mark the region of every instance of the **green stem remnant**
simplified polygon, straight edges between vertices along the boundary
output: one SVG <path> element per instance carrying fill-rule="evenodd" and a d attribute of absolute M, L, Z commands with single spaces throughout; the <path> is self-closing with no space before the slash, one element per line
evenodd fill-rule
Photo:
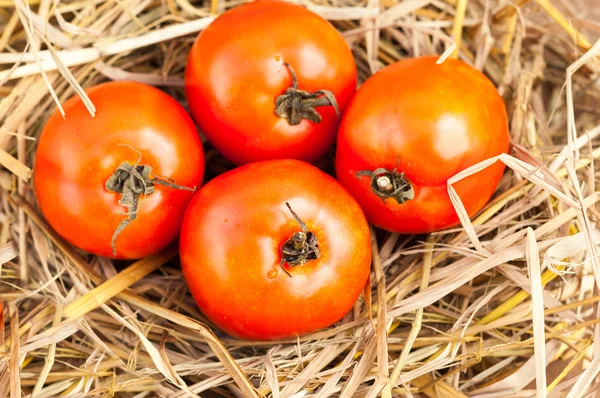
<path fill-rule="evenodd" d="M 410 183 L 406 178 L 404 173 L 399 173 L 396 167 L 392 172 L 384 168 L 378 168 L 372 172 L 367 170 L 360 171 L 356 173 L 356 177 L 360 178 L 365 175 L 371 177 L 371 189 L 374 194 L 381 198 L 385 203 L 385 199 L 390 198 L 395 199 L 397 203 L 402 204 L 409 200 L 414 199 L 414 191 Z"/>
<path fill-rule="evenodd" d="M 338 117 L 340 116 L 339 108 L 335 96 L 331 91 L 321 90 L 310 92 L 298 89 L 298 83 L 296 74 L 290 64 L 284 63 L 289 70 L 292 76 L 292 86 L 288 88 L 284 93 L 277 97 L 275 103 L 276 105 L 275 114 L 279 117 L 286 119 L 290 125 L 297 125 L 301 123 L 302 119 L 307 119 L 314 123 L 318 123 L 322 121 L 321 115 L 316 111 L 315 107 L 326 106 L 333 106 Z"/>
<path fill-rule="evenodd" d="M 178 185 L 170 180 L 160 178 L 152 175 L 152 167 L 148 165 L 140 165 L 141 153 L 140 157 L 134 166 L 127 162 L 122 163 L 109 178 L 106 182 L 105 186 L 107 190 L 120 194 L 119 200 L 119 204 L 127 208 L 127 212 L 128 218 L 121 221 L 114 233 L 111 242 L 113 255 L 116 255 L 115 241 L 119 234 L 133 221 L 137 218 L 139 200 L 141 195 L 149 195 L 153 193 L 155 189 L 155 185 L 162 185 L 170 188 L 182 190 L 193 191 L 196 189 Z"/>
<path fill-rule="evenodd" d="M 280 262 L 280 266 L 289 277 L 293 276 L 285 269 L 284 264 L 287 263 L 291 268 L 302 265 L 309 261 L 318 259 L 321 254 L 317 237 L 311 232 L 307 228 L 305 224 L 292 209 L 288 202 L 285 203 L 302 230 L 296 232 L 286 241 L 282 247 L 282 257 Z"/>

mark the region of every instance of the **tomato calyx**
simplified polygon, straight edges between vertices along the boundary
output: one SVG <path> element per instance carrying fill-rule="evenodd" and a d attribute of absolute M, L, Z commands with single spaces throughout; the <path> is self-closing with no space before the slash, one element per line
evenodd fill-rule
<path fill-rule="evenodd" d="M 325 90 L 320 90 L 313 92 L 298 89 L 297 75 L 289 63 L 284 64 L 288 69 L 292 77 L 292 86 L 287 88 L 285 92 L 277 97 L 275 103 L 275 114 L 279 117 L 286 119 L 290 125 L 299 125 L 303 119 L 307 119 L 314 123 L 320 123 L 323 117 L 316 111 L 315 107 L 326 106 L 333 106 L 338 117 L 341 116 L 335 95 L 331 91 Z"/>
<path fill-rule="evenodd" d="M 288 202 L 285 203 L 302 230 L 294 233 L 283 245 L 281 250 L 282 256 L 280 263 L 280 266 L 285 273 L 291 278 L 292 276 L 289 271 L 285 269 L 284 264 L 288 264 L 291 268 L 305 264 L 309 261 L 318 259 L 321 254 L 317 237 L 313 233 L 309 231 L 305 224 L 292 209 Z"/>
<path fill-rule="evenodd" d="M 363 170 L 356 173 L 356 177 L 360 179 L 364 175 L 371 177 L 371 191 L 385 202 L 385 199 L 392 198 L 399 204 L 402 204 L 409 200 L 414 199 L 414 189 L 403 173 L 398 172 L 397 167 L 390 171 L 385 168 L 377 168 L 372 172 L 368 170 Z"/>
<path fill-rule="evenodd" d="M 152 168 L 150 165 L 140 164 L 142 154 L 136 150 L 140 156 L 134 166 L 127 162 L 120 164 L 106 182 L 105 186 L 108 191 L 114 192 L 120 195 L 118 203 L 127 208 L 127 214 L 128 218 L 121 221 L 114 233 L 111 240 L 112 253 L 116 256 L 116 248 L 115 243 L 118 236 L 129 224 L 137 218 L 138 208 L 140 196 L 151 195 L 155 190 L 155 185 L 161 185 L 180 190 L 195 191 L 196 187 L 191 188 L 175 184 L 172 180 L 152 175 Z"/>

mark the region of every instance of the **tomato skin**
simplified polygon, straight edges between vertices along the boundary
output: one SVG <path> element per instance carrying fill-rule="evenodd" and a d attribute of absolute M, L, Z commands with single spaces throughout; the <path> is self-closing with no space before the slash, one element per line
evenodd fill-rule
<path fill-rule="evenodd" d="M 380 70 L 363 84 L 350 104 L 341 124 L 337 142 L 336 165 L 337 178 L 361 205 L 370 223 L 387 230 L 402 233 L 425 233 L 445 229 L 460 224 L 448 194 L 447 180 L 460 171 L 481 161 L 508 151 L 509 147 L 508 121 L 505 106 L 496 89 L 485 75 L 459 60 L 449 59 L 439 65 L 435 64 L 438 57 L 425 56 L 401 61 Z M 500 161 L 486 169 L 453 185 L 470 217 L 479 211 L 493 194 L 502 176 L 505 167 Z M 414 190 L 414 199 L 401 204 L 391 197 L 383 200 L 372 192 L 370 187 L 371 177 L 356 178 L 356 173 L 362 170 L 373 171 L 380 167 L 404 173 Z"/>
<path fill-rule="evenodd" d="M 258 340 L 274 340 L 288 338 L 318 330 L 337 322 L 351 309 L 366 283 L 370 270 L 371 249 L 369 228 L 361 208 L 336 180 L 309 164 L 295 160 L 274 160 L 248 164 L 224 174 L 207 183 L 195 196 L 188 208 L 183 221 L 180 242 L 180 253 L 183 272 L 189 287 L 199 307 L 207 317 L 223 331 L 234 337 Z M 299 266 L 288 268 L 291 278 L 280 268 L 280 247 L 300 228 L 285 204 L 286 200 L 318 240 L 322 256 Z"/>
<path fill-rule="evenodd" d="M 73 97 L 63 104 L 66 115 L 64 119 L 57 110 L 49 119 L 42 132 L 37 149 L 34 170 L 34 187 L 41 210 L 49 224 L 63 237 L 73 245 L 96 255 L 122 259 L 133 259 L 148 256 L 164 248 L 177 237 L 185 208 L 193 196 L 193 192 L 155 185 L 155 192 L 140 199 L 137 219 L 130 223 L 116 239 L 116 257 L 112 254 L 111 239 L 118 225 L 126 216 L 127 209 L 118 203 L 120 194 L 105 189 L 106 181 L 122 162 L 135 164 L 140 155 L 133 148 L 142 153 L 140 164 L 150 165 L 154 175 L 173 179 L 179 185 L 199 188 L 202 183 L 204 171 L 204 155 L 201 142 L 192 120 L 179 103 L 162 91 L 144 84 L 132 82 L 110 82 L 97 85 L 86 91 L 98 111 L 93 119 L 78 96 Z"/>
<path fill-rule="evenodd" d="M 233 8 L 221 15 L 199 34 L 190 52 L 185 74 L 186 94 L 192 114 L 209 140 L 222 155 L 238 165 L 261 160 L 292 158 L 312 162 L 319 160 L 334 143 L 340 119 L 331 105 L 315 108 L 323 118 L 319 124 L 304 119 L 299 125 L 292 125 L 275 114 L 275 99 L 292 85 L 291 75 L 284 63 L 289 63 L 297 74 L 300 89 L 312 92 L 324 89 L 334 93 L 342 113 L 356 89 L 357 72 L 354 59 L 350 49 L 339 32 L 326 20 L 301 6 L 277 0 L 259 0 Z"/>

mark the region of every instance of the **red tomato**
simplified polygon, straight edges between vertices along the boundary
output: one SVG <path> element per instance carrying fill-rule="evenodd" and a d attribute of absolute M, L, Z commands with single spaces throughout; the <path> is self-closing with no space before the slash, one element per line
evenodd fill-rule
<path fill-rule="evenodd" d="M 509 139 L 507 116 L 504 104 L 496 89 L 485 75 L 459 60 L 448 59 L 442 64 L 436 64 L 437 57 L 426 56 L 401 61 L 384 68 L 366 81 L 351 102 L 340 126 L 336 158 L 336 173 L 338 179 L 360 203 L 369 221 L 375 225 L 387 230 L 402 233 L 424 233 L 444 229 L 460 223 L 450 199 L 447 189 L 447 180 L 457 173 L 481 161 L 508 151 Z M 481 209 L 496 189 L 504 170 L 504 164 L 498 163 L 454 185 L 470 217 Z"/>
<path fill-rule="evenodd" d="M 341 35 L 329 22 L 301 6 L 275 0 L 258 0 L 229 10 L 221 15 L 200 34 L 191 49 L 185 75 L 186 94 L 192 114 L 209 140 L 222 155 L 239 165 L 255 161 L 282 158 L 292 158 L 312 162 L 321 158 L 334 143 L 339 121 L 334 108 L 321 90 L 327 90 L 334 96 L 342 112 L 356 89 L 356 67 L 351 51 Z M 297 75 L 298 89 L 293 88 L 293 75 L 287 63 Z M 276 113 L 276 100 L 280 104 Z"/>
<path fill-rule="evenodd" d="M 92 87 L 87 93 L 97 110 L 95 117 L 90 116 L 79 96 L 71 98 L 64 105 L 65 119 L 57 111 L 50 117 L 40 137 L 34 170 L 35 190 L 42 212 L 49 223 L 56 231 L 75 246 L 97 255 L 124 259 L 141 258 L 161 250 L 177 237 L 184 210 L 194 194 L 183 187 L 197 188 L 202 184 L 204 169 L 204 157 L 202 145 L 192 120 L 178 102 L 160 90 L 143 84 L 131 82 L 109 82 Z M 128 219 L 128 209 L 137 210 L 137 218 L 129 223 L 115 238 L 116 256 L 113 252 L 111 242 L 116 230 L 123 221 Z M 135 191 L 141 192 L 137 207 L 127 197 Z M 166 178 L 182 187 L 169 187 Z M 135 164 L 139 179 L 130 171 Z M 120 202 L 120 191 L 129 192 Z M 113 185 L 109 184 L 115 191 L 109 190 L 106 185 L 110 178 Z M 127 187 L 132 181 L 136 188 L 132 190 Z M 111 177 L 121 165 L 116 177 Z"/>
<path fill-rule="evenodd" d="M 184 276 L 199 307 L 208 318 L 222 330 L 235 337 L 259 340 L 283 339 L 311 332 L 329 326 L 342 318 L 352 307 L 364 287 L 369 274 L 371 250 L 368 224 L 360 207 L 336 180 L 309 164 L 295 160 L 273 160 L 249 164 L 221 175 L 204 186 L 195 196 L 185 213 L 180 240 L 180 252 Z M 304 233 L 299 221 L 305 224 Z M 295 220 L 292 210 L 300 220 Z"/>

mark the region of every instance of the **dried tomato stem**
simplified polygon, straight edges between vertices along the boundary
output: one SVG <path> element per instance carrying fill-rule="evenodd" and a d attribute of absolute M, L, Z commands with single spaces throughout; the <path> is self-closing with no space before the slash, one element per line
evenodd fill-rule
<path fill-rule="evenodd" d="M 381 176 L 376 179 L 377 185 L 380 191 L 383 192 L 388 193 L 393 192 L 393 185 L 389 177 L 385 176 Z"/>
<path fill-rule="evenodd" d="M 290 125 L 298 125 L 303 119 L 307 119 L 314 123 L 318 123 L 322 121 L 321 115 L 316 111 L 315 107 L 326 106 L 333 106 L 339 118 L 340 113 L 338 105 L 334 95 L 331 91 L 325 90 L 319 90 L 314 92 L 310 92 L 298 89 L 298 83 L 296 74 L 290 64 L 284 63 L 289 70 L 292 77 L 292 86 L 287 89 L 284 93 L 277 97 L 275 102 L 276 106 L 275 110 L 275 114 L 279 117 L 286 119 Z"/>
<path fill-rule="evenodd" d="M 114 233 L 111 242 L 112 252 L 116 257 L 116 251 L 115 242 L 120 233 L 133 221 L 137 218 L 138 206 L 141 196 L 149 195 L 153 193 L 157 184 L 180 190 L 195 191 L 196 187 L 192 188 L 181 186 L 161 177 L 152 176 L 152 167 L 148 165 L 141 165 L 137 163 L 134 166 L 127 162 L 123 162 L 108 179 L 105 185 L 106 189 L 119 194 L 119 204 L 127 208 L 127 214 L 128 218 L 121 221 Z"/>
<path fill-rule="evenodd" d="M 398 203 L 402 204 L 409 200 L 414 199 L 414 189 L 403 173 L 399 173 L 396 168 L 391 171 L 384 168 L 377 168 L 372 172 L 367 170 L 363 170 L 356 173 L 356 178 L 361 178 L 365 175 L 371 177 L 371 189 L 374 194 L 381 198 L 385 203 L 385 199 L 392 198 Z"/>
<path fill-rule="evenodd" d="M 307 228 L 305 224 L 292 209 L 288 202 L 285 203 L 302 230 L 294 233 L 282 246 L 282 257 L 280 262 L 280 266 L 285 273 L 290 277 L 292 277 L 289 271 L 285 269 L 284 264 L 287 263 L 290 268 L 302 265 L 309 261 L 318 259 L 321 254 L 317 237 L 311 232 Z"/>

